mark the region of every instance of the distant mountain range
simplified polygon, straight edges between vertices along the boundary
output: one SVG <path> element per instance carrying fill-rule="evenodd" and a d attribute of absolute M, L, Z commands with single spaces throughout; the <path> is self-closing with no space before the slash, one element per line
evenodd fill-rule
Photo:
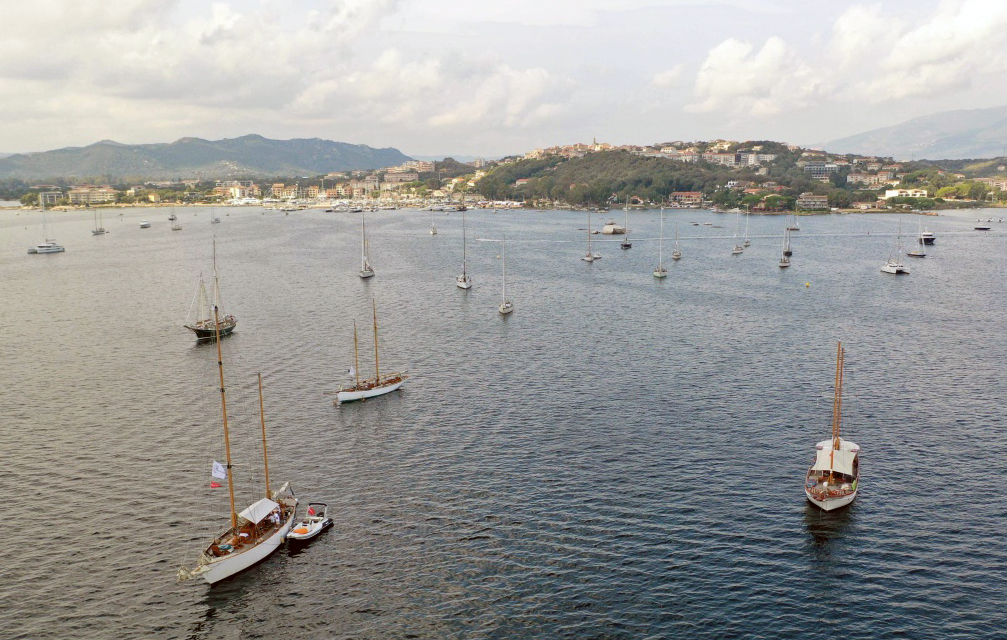
<path fill-rule="evenodd" d="M 917 118 L 898 125 L 874 130 L 832 141 L 821 145 L 824 150 L 837 153 L 853 153 L 865 155 L 891 156 L 898 160 L 923 159 L 965 159 L 998 157 L 1004 155 L 1007 142 L 1007 106 L 995 108 L 947 111 Z"/>
<path fill-rule="evenodd" d="M 206 179 L 238 177 L 311 176 L 335 171 L 368 170 L 397 165 L 412 158 L 393 148 L 376 149 L 372 147 L 318 139 L 271 140 L 258 135 L 247 135 L 238 138 L 213 141 L 196 138 L 183 138 L 171 143 L 128 145 L 106 140 L 84 147 L 74 147 L 29 154 L 15 154 L 0 158 L 0 178 L 18 178 L 26 180 L 42 180 L 64 178 L 110 182 L 150 179 L 202 178 Z"/>

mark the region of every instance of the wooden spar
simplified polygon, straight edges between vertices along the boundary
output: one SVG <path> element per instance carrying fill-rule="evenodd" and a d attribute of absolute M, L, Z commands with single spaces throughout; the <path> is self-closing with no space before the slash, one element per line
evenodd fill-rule
<path fill-rule="evenodd" d="M 356 387 L 359 388 L 360 386 L 359 367 L 358 348 L 357 327 L 354 319 L 354 370 L 356 381 Z"/>
<path fill-rule="evenodd" d="M 269 484 L 268 461 L 266 439 L 264 415 L 264 409 L 262 387 L 262 380 L 261 373 L 258 373 L 258 384 L 260 411 L 260 419 L 262 431 L 262 440 L 264 464 L 265 488 L 265 497 L 271 499 Z"/>
<path fill-rule="evenodd" d="M 378 335 L 376 317 L 376 307 L 373 297 L 372 299 L 373 326 L 374 336 L 375 364 L 376 375 L 375 380 L 375 384 L 380 384 L 379 359 L 378 356 Z"/>
<path fill-rule="evenodd" d="M 218 365 L 220 380 L 220 388 L 223 417 L 223 423 L 225 446 L 227 469 L 227 476 L 229 492 L 231 525 L 232 529 L 237 528 L 237 514 L 235 508 L 231 454 L 229 446 L 229 439 L 225 391 L 219 326 L 219 318 L 218 307 L 214 304 L 214 317 L 215 323 L 214 328 L 218 354 Z"/>
<path fill-rule="evenodd" d="M 832 447 L 832 452 L 830 455 L 830 467 L 833 467 L 834 453 L 840 446 L 841 410 L 842 389 L 843 381 L 844 359 L 844 352 L 840 341 L 837 345 L 837 367 L 835 377 L 835 390 L 833 410 L 832 431 L 833 440 Z"/>

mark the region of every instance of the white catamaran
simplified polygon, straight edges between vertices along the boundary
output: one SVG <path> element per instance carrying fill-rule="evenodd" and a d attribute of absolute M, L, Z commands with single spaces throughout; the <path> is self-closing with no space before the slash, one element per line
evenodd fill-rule
<path fill-rule="evenodd" d="M 41 202 L 42 219 L 44 242 L 32 247 L 27 250 L 27 254 L 47 254 L 65 252 L 65 247 L 49 237 L 52 233 L 45 214 L 45 203 L 43 198 Z"/>
<path fill-rule="evenodd" d="M 832 421 L 832 438 L 816 443 L 816 457 L 806 476 L 805 495 L 810 502 L 826 511 L 837 509 L 850 504 L 857 496 L 860 469 L 859 462 L 860 447 L 855 443 L 840 437 L 843 376 L 845 352 L 840 342 L 837 346 L 837 365 L 835 377 L 835 390 Z"/>
<path fill-rule="evenodd" d="M 217 344 L 226 464 L 226 468 L 220 469 L 220 465 L 214 463 L 214 477 L 226 476 L 230 501 L 230 527 L 212 540 L 202 552 L 194 568 L 180 567 L 177 574 L 179 581 L 201 576 L 209 584 L 214 584 L 256 564 L 271 555 L 284 541 L 296 517 L 297 500 L 286 482 L 278 491 L 271 492 L 269 488 L 268 461 L 266 445 L 261 373 L 258 377 L 263 456 L 265 475 L 265 497 L 254 502 L 239 513 L 236 511 L 223 369 L 221 348 L 219 338 Z"/>
<path fill-rule="evenodd" d="M 335 404 L 361 400 L 386 394 L 396 390 L 405 382 L 408 377 L 405 373 L 394 373 L 384 376 L 380 375 L 379 360 L 379 346 L 376 316 L 376 308 L 372 300 L 375 370 L 374 378 L 363 379 L 359 378 L 359 366 L 358 341 L 356 324 L 354 321 L 354 362 L 353 373 L 355 377 L 355 385 L 341 385 L 336 394 Z"/>

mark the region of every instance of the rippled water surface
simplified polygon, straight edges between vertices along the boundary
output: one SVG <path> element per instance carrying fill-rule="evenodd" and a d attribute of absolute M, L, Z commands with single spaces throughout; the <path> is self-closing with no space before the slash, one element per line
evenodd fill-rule
<path fill-rule="evenodd" d="M 437 214 L 438 235 L 430 236 L 430 213 L 402 209 L 367 214 L 375 279 L 359 280 L 359 221 L 349 214 L 220 209 L 221 225 L 210 225 L 208 209 L 178 209 L 183 231 L 170 232 L 167 209 L 104 211 L 109 236 L 91 237 L 88 212 L 55 213 L 54 233 L 67 253 L 29 257 L 26 248 L 42 240 L 39 212 L 0 211 L 0 354 L 4 366 L 0 404 L 7 545 L 0 571 L 0 636 L 14 638 L 798 638 L 974 638 L 1000 635 L 1007 620 L 1002 481 L 1005 446 L 1004 223 L 987 234 L 972 231 L 975 213 L 924 219 L 939 240 L 905 278 L 878 271 L 896 243 L 896 216 L 832 215 L 802 218 L 790 270 L 778 269 L 783 219 L 751 218 L 752 247 L 732 258 L 735 217 L 703 211 L 669 211 L 664 256 L 671 252 L 676 223 L 684 256 L 664 281 L 655 280 L 659 213 L 632 213 L 633 249 L 595 235 L 600 262 L 584 264 L 586 213 L 469 211 L 469 267 L 477 285 L 467 293 L 453 286 L 461 255 L 461 216 Z M 208 488 L 210 460 L 223 458 L 215 349 L 197 345 L 182 325 L 200 272 L 210 275 L 214 233 L 226 309 L 240 319 L 235 334 L 223 342 L 238 492 L 245 505 L 262 489 L 255 372 L 264 373 L 271 482 L 290 481 L 301 500 L 327 501 L 336 525 L 306 547 L 281 550 L 262 564 L 211 589 L 201 581 L 176 584 L 175 575 L 227 521 L 226 493 Z M 861 495 L 850 508 L 828 515 L 806 505 L 801 486 L 816 441 L 828 437 L 836 339 L 848 347 L 844 434 L 863 446 Z M 407 368 L 412 377 L 399 393 L 335 408 L 330 394 L 352 363 L 352 322 L 361 328 L 362 371 L 371 371 L 370 304 L 379 310 L 382 371 Z M 500 317 L 500 243 L 506 234 L 511 317 Z M 905 215 L 901 229 L 912 236 L 918 221 Z"/>

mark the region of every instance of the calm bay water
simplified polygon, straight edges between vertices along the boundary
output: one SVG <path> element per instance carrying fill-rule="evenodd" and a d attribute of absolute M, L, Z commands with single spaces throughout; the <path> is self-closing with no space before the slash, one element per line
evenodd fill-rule
<path fill-rule="evenodd" d="M 0 571 L 0 637 L 21 638 L 749 638 L 968 638 L 996 636 L 1007 622 L 1005 519 L 998 481 L 1007 449 L 1004 436 L 1004 223 L 987 234 L 972 231 L 976 212 L 924 218 L 939 240 L 906 278 L 879 273 L 896 240 L 897 216 L 833 215 L 802 218 L 790 270 L 778 270 L 783 218 L 752 217 L 752 247 L 732 258 L 736 217 L 703 211 L 668 211 L 666 258 L 678 223 L 684 257 L 656 281 L 658 211 L 632 212 L 633 250 L 594 235 L 602 261 L 584 264 L 586 213 L 469 211 L 469 266 L 477 285 L 466 293 L 453 286 L 461 254 L 461 216 L 437 214 L 438 236 L 429 236 L 430 213 L 404 209 L 367 214 L 375 279 L 359 280 L 359 219 L 347 214 L 220 209 L 221 225 L 210 225 L 208 209 L 178 209 L 183 231 L 170 232 L 166 209 L 104 211 L 107 236 L 92 238 L 90 213 L 54 213 L 54 231 L 67 253 L 29 257 L 25 249 L 42 240 L 39 212 L 0 211 L 0 355 L 4 364 L 0 411 L 8 546 Z M 227 521 L 225 492 L 208 489 L 210 460 L 223 458 L 214 349 L 197 345 L 182 326 L 200 271 L 209 276 L 214 233 L 226 309 L 239 317 L 237 332 L 223 342 L 238 489 L 246 504 L 261 488 L 255 372 L 263 372 L 272 484 L 289 480 L 302 501 L 327 501 L 336 526 L 302 549 L 283 549 L 259 566 L 211 589 L 200 581 L 176 584 L 175 575 Z M 863 446 L 862 494 L 851 508 L 827 515 L 807 505 L 801 488 L 814 443 L 828 437 L 836 339 L 848 347 L 844 434 Z M 361 328 L 363 373 L 371 369 L 370 305 L 373 296 L 380 316 L 382 371 L 407 367 L 412 377 L 401 391 L 378 401 L 334 407 L 329 396 L 352 362 L 352 321 Z M 505 233 L 513 316 L 500 318 L 500 244 Z M 917 219 L 903 215 L 902 231 L 915 235 Z"/>

